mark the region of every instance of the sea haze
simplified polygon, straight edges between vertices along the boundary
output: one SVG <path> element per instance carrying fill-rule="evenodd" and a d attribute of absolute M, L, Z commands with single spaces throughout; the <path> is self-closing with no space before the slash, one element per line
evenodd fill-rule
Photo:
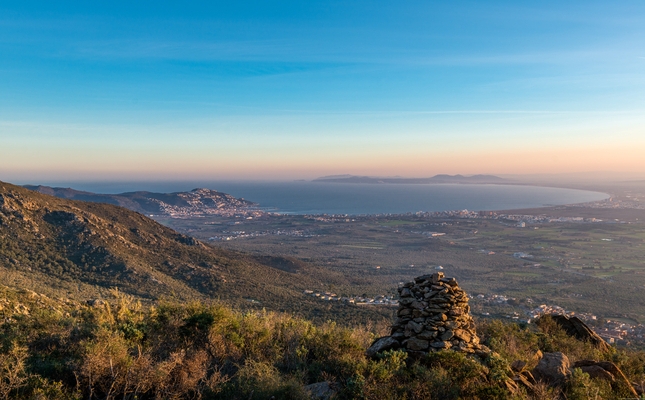
<path fill-rule="evenodd" d="M 45 183 L 51 186 L 68 187 L 98 193 L 118 193 L 142 190 L 167 193 L 171 192 L 186 191 L 199 187 L 203 187 L 220 191 L 258 203 L 262 209 L 288 214 L 349 214 L 354 215 L 365 214 L 404 213 L 421 211 L 474 210 L 499 210 L 516 209 L 580 203 L 602 200 L 609 197 L 606 193 L 560 188 L 514 185 L 444 184 L 359 184 L 304 182 L 205 182 L 145 182 Z"/>

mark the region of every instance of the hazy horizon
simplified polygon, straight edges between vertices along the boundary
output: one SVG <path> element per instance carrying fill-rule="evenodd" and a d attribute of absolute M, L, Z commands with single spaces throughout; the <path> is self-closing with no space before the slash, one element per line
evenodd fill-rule
<path fill-rule="evenodd" d="M 55 179 L 46 179 L 41 177 L 19 179 L 14 181 L 4 179 L 0 180 L 19 185 L 40 185 L 58 188 L 66 188 L 97 193 L 112 194 L 141 191 L 161 192 L 165 193 L 190 191 L 194 189 L 205 188 L 226 192 L 226 186 L 232 184 L 252 185 L 257 184 L 261 185 L 272 184 L 279 185 L 287 183 L 312 182 L 321 177 L 289 179 L 264 179 L 252 178 L 242 179 L 238 178 L 218 179 L 189 177 L 182 179 L 156 179 L 152 178 L 144 179 L 139 178 L 117 179 L 113 177 L 88 179 L 67 179 L 59 177 Z M 645 174 L 629 174 L 597 171 L 577 174 L 530 174 L 526 175 L 508 174 L 463 174 L 463 176 L 484 175 L 492 175 L 508 180 L 508 182 L 493 184 L 483 184 L 485 186 L 493 186 L 509 184 L 514 185 L 537 186 L 576 187 L 597 191 L 609 184 L 605 189 L 616 184 L 645 184 Z M 369 176 L 381 178 L 428 178 L 432 176 Z M 371 186 L 373 183 L 341 183 L 341 185 L 348 185 Z M 429 184 L 421 184 L 421 186 L 431 185 L 464 185 L 460 184 L 433 183 Z M 397 187 L 403 185 L 398 183 L 382 184 Z M 357 176 L 352 174 L 339 174 L 347 176 Z M 420 184 L 402 184 L 415 186 Z M 482 184 L 466 184 L 478 186 Z M 319 183 L 324 186 L 329 183 Z"/>
<path fill-rule="evenodd" d="M 176 4 L 172 2 L 108 3 L 30 1 L 0 5 L 0 140 L 0 180 L 22 182 L 101 180 L 290 180 L 342 174 L 381 176 L 428 177 L 438 174 L 546 175 L 606 173 L 631 179 L 645 179 L 645 52 L 641 43 L 645 33 L 645 3 L 638 1 L 611 3 L 597 1 L 522 3 L 507 1 L 488 3 L 461 1 L 441 5 L 418 1 L 395 4 L 388 2 L 220 2 Z"/>

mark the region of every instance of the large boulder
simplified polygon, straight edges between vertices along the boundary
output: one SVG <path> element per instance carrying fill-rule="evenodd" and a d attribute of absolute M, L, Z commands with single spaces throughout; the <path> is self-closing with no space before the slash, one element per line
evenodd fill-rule
<path fill-rule="evenodd" d="M 580 340 L 589 342 L 593 344 L 603 351 L 609 350 L 610 346 L 597 334 L 576 316 L 556 315 L 551 315 L 551 318 L 569 335 L 575 337 Z"/>
<path fill-rule="evenodd" d="M 567 380 L 571 373 L 570 368 L 570 362 L 567 356 L 560 352 L 555 352 L 553 353 L 545 353 L 537 366 L 533 369 L 532 374 L 536 380 L 542 381 L 554 386 L 562 385 Z"/>
<path fill-rule="evenodd" d="M 585 373 L 589 374 L 590 378 L 595 379 L 599 379 L 609 381 L 610 383 L 614 383 L 615 379 L 614 375 L 597 365 L 592 365 L 588 366 L 584 366 L 579 368 Z"/>
<path fill-rule="evenodd" d="M 588 373 L 592 379 L 601 379 L 609 381 L 614 391 L 625 391 L 630 393 L 633 397 L 637 398 L 640 396 L 624 374 L 614 363 L 607 361 L 583 360 L 579 360 L 574 363 L 572 367 L 575 368 L 579 368 L 584 372 Z"/>
<path fill-rule="evenodd" d="M 311 384 L 304 387 L 305 390 L 311 399 L 322 400 L 330 400 L 336 397 L 336 392 L 331 386 L 328 382 L 319 382 L 317 383 Z"/>
<path fill-rule="evenodd" d="M 399 348 L 401 345 L 399 341 L 395 339 L 390 336 L 385 336 L 375 340 L 365 353 L 367 357 L 376 358 L 377 354 L 388 350 L 395 349 Z"/>

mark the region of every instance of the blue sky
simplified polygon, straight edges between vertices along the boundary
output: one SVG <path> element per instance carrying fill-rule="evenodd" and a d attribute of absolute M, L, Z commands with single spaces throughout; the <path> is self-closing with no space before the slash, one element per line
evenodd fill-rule
<path fill-rule="evenodd" d="M 127 2 L 24 2 L 0 4 L 0 180 L 77 179 L 309 178 L 338 173 L 381 175 L 428 176 L 438 173 L 557 173 L 602 170 L 645 174 L 645 76 L 645 3 L 641 1 L 603 2 L 586 1 L 408 2 L 351 1 L 335 2 Z"/>

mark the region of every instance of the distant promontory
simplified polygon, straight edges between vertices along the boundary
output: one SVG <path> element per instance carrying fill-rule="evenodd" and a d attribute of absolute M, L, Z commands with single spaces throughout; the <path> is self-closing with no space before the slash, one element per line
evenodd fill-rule
<path fill-rule="evenodd" d="M 358 176 L 352 175 L 337 175 L 321 177 L 313 180 L 313 182 L 350 183 L 363 183 L 380 184 L 384 183 L 391 184 L 507 184 L 512 183 L 512 181 L 492 175 L 474 175 L 470 176 L 440 174 L 432 177 L 424 178 L 383 177 Z"/>

